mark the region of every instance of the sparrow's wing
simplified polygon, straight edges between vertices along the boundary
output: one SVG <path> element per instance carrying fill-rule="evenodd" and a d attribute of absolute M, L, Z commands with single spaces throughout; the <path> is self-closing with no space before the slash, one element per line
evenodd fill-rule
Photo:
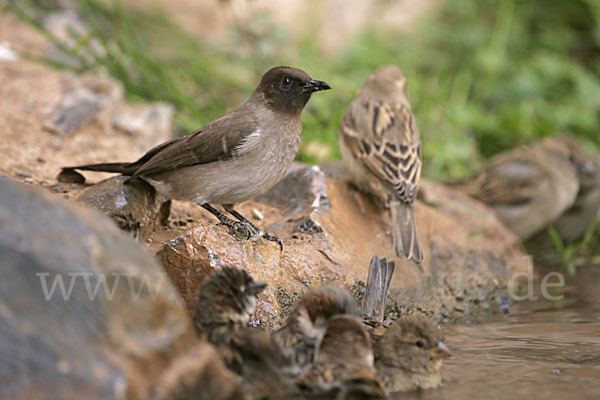
<path fill-rule="evenodd" d="M 458 183 L 457 186 L 472 196 L 487 204 L 496 205 L 522 204 L 528 202 L 538 194 L 542 185 L 548 184 L 548 173 L 540 167 L 532 155 L 519 152 L 513 152 L 492 159 L 474 176 Z"/>
<path fill-rule="evenodd" d="M 379 259 L 374 255 L 370 263 L 367 283 L 366 292 L 363 298 L 362 309 L 362 314 L 365 319 L 374 320 L 381 323 L 383 322 L 386 303 L 392 276 L 395 269 L 395 261 L 384 258 Z"/>
<path fill-rule="evenodd" d="M 382 263 L 377 256 L 373 256 L 370 263 L 365 294 L 362 300 L 362 314 L 365 319 L 377 319 L 377 315 L 379 300 L 382 291 L 384 287 L 383 278 Z"/>
<path fill-rule="evenodd" d="M 211 122 L 198 130 L 187 135 L 173 139 L 154 148 L 133 164 L 139 166 L 133 176 L 140 176 L 156 174 L 184 167 L 230 159 L 234 157 L 237 151 L 249 135 L 256 131 L 257 120 L 247 113 L 243 113 L 244 119 L 238 109 L 222 117 Z"/>
<path fill-rule="evenodd" d="M 353 154 L 368 170 L 394 190 L 399 200 L 409 204 L 414 201 L 421 172 L 421 154 L 419 132 L 416 120 L 409 107 L 403 104 L 392 104 L 379 101 L 367 101 L 357 100 L 352 103 L 346 113 L 342 125 L 341 134 L 344 141 Z"/>

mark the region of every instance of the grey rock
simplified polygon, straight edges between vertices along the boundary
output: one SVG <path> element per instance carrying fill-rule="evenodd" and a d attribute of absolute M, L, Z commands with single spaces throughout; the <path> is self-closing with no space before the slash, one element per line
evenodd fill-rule
<path fill-rule="evenodd" d="M 169 215 L 170 207 L 170 200 L 156 192 L 152 186 L 140 179 L 130 179 L 124 176 L 115 176 L 102 181 L 85 190 L 77 200 L 90 207 L 97 209 L 112 218 L 122 230 L 132 233 L 134 237 L 151 231 L 160 225 L 165 225 Z"/>
<path fill-rule="evenodd" d="M 98 399 L 147 398 L 162 368 L 189 337 L 190 327 L 181 299 L 153 257 L 139 244 L 119 231 L 109 219 L 96 212 L 45 193 L 37 192 L 4 178 L 0 178 L 0 263 L 3 275 L 0 284 L 0 398 L 21 399 Z"/>

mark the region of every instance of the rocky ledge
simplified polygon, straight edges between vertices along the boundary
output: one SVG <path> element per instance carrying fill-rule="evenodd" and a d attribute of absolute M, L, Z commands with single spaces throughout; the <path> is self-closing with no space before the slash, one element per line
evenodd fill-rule
<path fill-rule="evenodd" d="M 306 289 L 326 283 L 336 283 L 345 286 L 360 299 L 366 282 L 369 261 L 373 255 L 394 258 L 389 212 L 368 196 L 355 190 L 347 181 L 342 165 L 332 164 L 321 166 L 298 166 L 280 183 L 264 195 L 239 207 L 242 214 L 254 216 L 255 223 L 280 237 L 285 245 L 281 253 L 277 245 L 257 237 L 250 240 L 236 239 L 225 227 L 212 222 L 190 223 L 190 228 L 166 241 L 163 232 L 156 232 L 164 238 L 157 247 L 156 255 L 185 301 L 188 311 L 192 310 L 198 295 L 199 286 L 210 272 L 221 265 L 233 265 L 245 268 L 252 276 L 269 284 L 268 289 L 261 295 L 255 323 L 267 326 L 277 326 L 287 314 L 292 304 Z M 406 310 L 418 308 L 441 320 L 460 318 L 479 307 L 490 312 L 498 311 L 510 277 L 515 272 L 525 270 L 526 264 L 519 240 L 501 224 L 486 207 L 466 196 L 440 184 L 424 182 L 415 210 L 416 222 L 425 253 L 423 265 L 396 258 L 396 271 L 391 286 L 392 310 L 403 314 Z"/>

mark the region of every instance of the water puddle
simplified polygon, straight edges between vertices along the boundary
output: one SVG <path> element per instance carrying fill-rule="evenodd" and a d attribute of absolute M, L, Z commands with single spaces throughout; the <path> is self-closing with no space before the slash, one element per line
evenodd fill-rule
<path fill-rule="evenodd" d="M 537 291 L 538 301 L 527 300 L 513 303 L 509 313 L 492 322 L 442 326 L 446 335 L 446 343 L 453 352 L 453 356 L 445 361 L 443 369 L 444 385 L 439 389 L 401 394 L 393 397 L 399 399 L 540 399 L 600 399 L 600 266 L 590 266 L 579 270 L 575 276 L 566 278 L 566 284 L 559 294 L 563 294 L 565 299 L 558 301 L 545 300 Z"/>

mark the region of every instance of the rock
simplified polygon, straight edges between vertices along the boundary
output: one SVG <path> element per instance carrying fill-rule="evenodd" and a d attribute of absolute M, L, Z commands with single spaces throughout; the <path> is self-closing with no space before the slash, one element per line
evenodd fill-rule
<path fill-rule="evenodd" d="M 104 124 L 104 129 L 108 128 L 118 107 L 123 100 L 123 90 L 120 84 L 109 78 L 87 75 L 79 78 L 71 73 L 64 73 L 60 75 L 61 83 L 61 91 L 60 96 L 52 106 L 48 121 L 44 127 L 49 132 L 61 134 L 69 134 L 75 132 L 96 120 Z"/>
<path fill-rule="evenodd" d="M 0 281 L 0 347 L 0 398 L 23 399 L 56 399 L 147 398 L 169 362 L 177 357 L 193 338 L 181 299 L 153 257 L 135 241 L 118 231 L 110 220 L 94 211 L 24 187 L 5 178 L 0 178 L 0 263 L 3 277 Z"/>
<path fill-rule="evenodd" d="M 115 80 L 102 75 L 79 75 L 62 72 L 28 58 L 20 57 L 10 62 L 0 62 L 0 131 L 2 135 L 0 142 L 0 171 L 14 178 L 16 172 L 28 173 L 34 184 L 41 187 L 41 182 L 50 182 L 46 190 L 55 190 L 76 199 L 86 187 L 75 183 L 81 181 L 82 177 L 75 177 L 75 181 L 61 182 L 56 186 L 55 178 L 63 167 L 93 163 L 136 160 L 150 148 L 173 137 L 171 122 L 173 109 L 164 103 L 142 104 L 131 104 L 125 101 L 121 85 Z M 3 13 L 0 28 L 0 44 L 5 42 L 17 49 L 28 49 L 29 53 L 43 54 L 50 43 L 45 37 L 10 13 Z M 84 176 L 90 182 L 97 182 L 110 176 L 102 173 L 86 172 Z M 68 21 L 70 13 L 64 12 Z M 45 160 L 42 165 L 37 159 Z"/>
<path fill-rule="evenodd" d="M 253 324 L 267 326 L 277 326 L 287 314 L 291 305 L 307 288 L 330 282 L 344 285 L 359 297 L 367 277 L 370 258 L 374 255 L 395 259 L 389 213 L 365 195 L 354 190 L 345 179 L 346 174 L 341 165 L 326 165 L 322 167 L 304 167 L 290 172 L 282 182 L 254 201 L 242 204 L 240 213 L 250 215 L 246 210 L 269 207 L 265 215 L 267 224 L 262 227 L 277 234 L 285 245 L 282 253 L 276 245 L 258 237 L 248 241 L 234 239 L 223 225 L 201 224 L 166 242 L 157 252 L 157 256 L 185 300 L 189 313 L 193 310 L 200 285 L 208 274 L 220 265 L 229 264 L 244 268 L 256 279 L 267 282 L 269 286 L 259 297 L 259 305 Z M 419 236 L 424 248 L 425 260 L 421 267 L 411 261 L 396 259 L 397 267 L 390 291 L 399 309 L 419 307 L 440 319 L 461 317 L 466 303 L 472 303 L 469 310 L 476 310 L 481 300 L 504 294 L 510 275 L 527 269 L 519 239 L 504 227 L 490 210 L 480 203 L 443 185 L 423 182 L 422 200 L 415 204 L 415 214 Z"/>
<path fill-rule="evenodd" d="M 146 236 L 157 227 L 166 225 L 170 210 L 170 200 L 156 192 L 152 186 L 140 179 L 133 179 L 123 176 L 116 176 L 102 181 L 84 191 L 77 200 L 90 207 L 97 209 L 112 218 L 122 230 L 132 233 L 134 237 Z"/>

